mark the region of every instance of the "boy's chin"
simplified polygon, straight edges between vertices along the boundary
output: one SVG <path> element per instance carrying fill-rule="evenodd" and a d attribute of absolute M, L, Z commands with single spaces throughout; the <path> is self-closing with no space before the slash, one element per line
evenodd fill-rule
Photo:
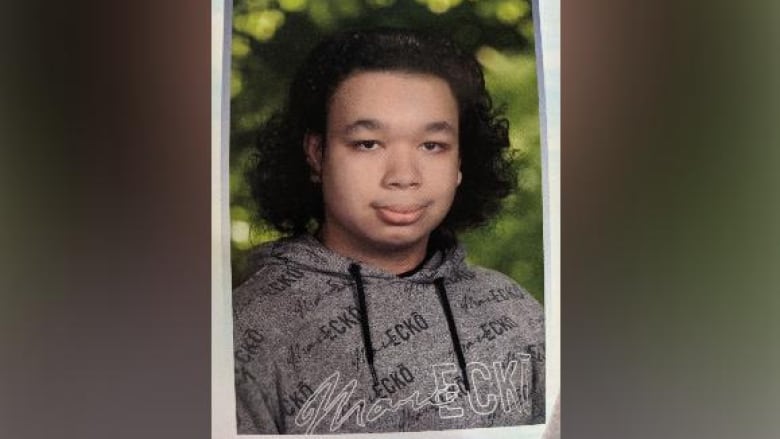
<path fill-rule="evenodd" d="M 376 247 L 385 251 L 399 252 L 408 251 L 412 251 L 416 249 L 423 248 L 423 249 L 427 246 L 427 242 L 430 232 L 424 233 L 408 231 L 409 232 L 397 232 L 384 234 L 380 236 L 375 236 L 373 240 Z"/>

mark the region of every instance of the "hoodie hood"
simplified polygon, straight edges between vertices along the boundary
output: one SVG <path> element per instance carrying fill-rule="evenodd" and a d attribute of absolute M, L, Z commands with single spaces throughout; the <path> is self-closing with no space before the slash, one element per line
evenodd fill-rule
<path fill-rule="evenodd" d="M 361 274 L 364 278 L 387 279 L 399 279 L 397 275 L 369 265 L 364 265 L 357 261 L 338 254 L 325 247 L 321 242 L 311 235 L 302 235 L 297 237 L 282 239 L 261 248 L 252 258 L 256 260 L 256 264 L 260 265 L 269 258 L 297 264 L 308 271 L 339 276 L 348 276 L 351 265 L 358 264 L 361 268 Z M 449 278 L 458 270 L 466 269 L 465 260 L 466 253 L 461 245 L 457 244 L 448 248 L 434 250 L 421 267 L 412 274 L 403 278 L 407 281 L 412 282 L 431 283 L 438 278 Z"/>

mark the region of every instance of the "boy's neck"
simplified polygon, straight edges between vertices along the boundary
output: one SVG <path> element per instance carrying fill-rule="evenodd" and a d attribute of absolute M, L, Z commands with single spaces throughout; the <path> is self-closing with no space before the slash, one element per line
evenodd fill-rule
<path fill-rule="evenodd" d="M 372 266 L 397 275 L 414 270 L 425 260 L 427 252 L 428 237 L 409 246 L 394 249 L 380 248 L 364 245 L 355 245 L 335 238 L 325 230 L 320 230 L 317 236 L 324 246 L 334 252 L 367 265 Z"/>

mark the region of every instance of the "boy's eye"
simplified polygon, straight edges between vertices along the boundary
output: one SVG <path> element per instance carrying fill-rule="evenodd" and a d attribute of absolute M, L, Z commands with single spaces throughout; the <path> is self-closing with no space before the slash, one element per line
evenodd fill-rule
<path fill-rule="evenodd" d="M 441 150 L 445 149 L 445 145 L 441 143 L 435 142 L 426 142 L 421 145 L 421 147 L 425 150 L 431 152 L 437 152 Z"/>
<path fill-rule="evenodd" d="M 362 141 L 358 141 L 352 144 L 356 149 L 361 150 L 372 150 L 376 149 L 379 145 L 380 144 L 376 141 L 372 140 L 366 140 Z"/>

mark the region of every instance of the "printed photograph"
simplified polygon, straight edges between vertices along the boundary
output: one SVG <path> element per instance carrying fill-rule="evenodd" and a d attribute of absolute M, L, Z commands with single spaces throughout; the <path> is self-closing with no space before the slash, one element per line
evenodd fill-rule
<path fill-rule="evenodd" d="M 545 423 L 545 337 L 542 185 L 538 86 L 531 4 L 530 0 L 233 0 L 231 29 L 229 190 L 235 397 L 238 434 L 321 434 L 430 431 L 527 425 Z"/>

